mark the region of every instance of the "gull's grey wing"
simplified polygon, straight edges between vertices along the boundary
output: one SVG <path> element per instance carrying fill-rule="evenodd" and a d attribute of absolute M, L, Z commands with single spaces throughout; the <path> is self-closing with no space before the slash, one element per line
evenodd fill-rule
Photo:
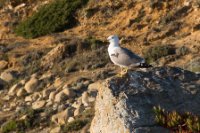
<path fill-rule="evenodd" d="M 116 64 L 123 66 L 136 66 L 140 64 L 138 63 L 141 63 L 144 59 L 138 56 L 129 50 L 125 48 L 119 47 L 118 47 L 114 49 L 114 53 L 112 54 L 111 55 L 111 60 Z"/>

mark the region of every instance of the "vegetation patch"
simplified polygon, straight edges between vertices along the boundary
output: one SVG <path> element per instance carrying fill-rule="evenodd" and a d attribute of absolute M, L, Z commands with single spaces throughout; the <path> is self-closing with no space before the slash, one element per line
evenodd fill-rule
<path fill-rule="evenodd" d="M 3 8 L 4 4 L 5 6 L 6 1 L 7 0 L 0 0 L 0 9 Z"/>
<path fill-rule="evenodd" d="M 150 48 L 145 51 L 144 52 L 144 56 L 147 62 L 149 63 L 153 62 L 162 57 L 164 57 L 170 55 L 175 54 L 175 50 L 174 47 L 173 47 L 170 45 L 164 45 L 162 46 L 155 46 Z"/>
<path fill-rule="evenodd" d="M 23 132 L 27 131 L 27 130 L 37 126 L 41 123 L 41 121 L 38 114 L 39 114 L 40 111 L 37 111 L 30 108 L 26 108 L 26 109 L 19 111 L 16 115 L 15 119 L 13 121 L 13 119 L 8 121 L 3 124 L 2 124 L 1 128 L 1 132 L 3 133 L 18 132 Z"/>
<path fill-rule="evenodd" d="M 85 120 L 84 120 L 79 119 L 75 120 L 67 124 L 64 129 L 65 132 L 77 131 L 83 128 L 88 122 L 89 121 Z"/>
<path fill-rule="evenodd" d="M 185 46 L 182 46 L 176 49 L 176 53 L 178 56 L 182 56 L 186 55 L 190 52 L 189 48 Z"/>
<path fill-rule="evenodd" d="M 155 119 L 158 124 L 166 128 L 168 128 L 174 131 L 175 132 L 182 132 L 180 133 L 187 132 L 191 132 L 193 133 L 200 132 L 200 117 L 198 116 L 196 116 L 188 112 L 183 114 L 179 113 L 175 111 L 170 112 L 166 111 L 159 106 L 158 107 L 154 107 L 153 110 L 155 114 Z"/>
<path fill-rule="evenodd" d="M 80 116 L 75 117 L 75 120 L 67 124 L 63 127 L 63 132 L 69 132 L 78 131 L 82 129 L 87 125 L 90 125 L 93 117 L 94 117 L 94 107 L 93 107 L 90 109 L 86 110 L 79 115 Z"/>
<path fill-rule="evenodd" d="M 95 8 L 90 8 L 86 9 L 85 14 L 86 17 L 88 18 L 92 17 L 95 13 L 99 11 L 99 8 L 97 7 Z"/>
<path fill-rule="evenodd" d="M 1 130 L 2 133 L 8 133 L 12 131 L 15 131 L 17 128 L 17 122 L 13 120 L 11 120 L 7 122 L 2 125 Z"/>
<path fill-rule="evenodd" d="M 75 13 L 75 11 L 81 7 L 81 6 L 86 4 L 89 1 L 87 0 L 57 0 L 41 8 L 37 13 L 33 14 L 33 16 L 29 17 L 29 18 L 22 22 L 16 27 L 15 32 L 17 35 L 22 36 L 26 38 L 34 38 L 52 33 L 62 31 L 68 28 L 70 28 L 76 24 L 76 21 L 74 17 Z"/>
<path fill-rule="evenodd" d="M 93 37 L 89 37 L 85 39 L 85 41 L 90 48 L 92 50 L 96 50 L 104 46 L 106 44 L 104 42 Z"/>
<path fill-rule="evenodd" d="M 177 8 L 172 10 L 166 14 L 162 17 L 161 18 L 161 24 L 165 25 L 175 21 L 176 20 L 180 19 L 181 18 L 186 16 L 190 8 L 190 6 L 182 6 L 184 7 Z"/>
<path fill-rule="evenodd" d="M 53 64 L 53 66 L 52 71 L 58 73 L 58 71 L 62 73 L 63 73 L 64 70 L 66 73 L 73 72 L 81 70 L 89 70 L 104 67 L 109 61 L 109 55 L 108 57 L 106 46 L 104 42 L 93 37 L 89 37 L 83 40 L 73 39 L 70 43 L 66 45 L 65 51 L 65 55 L 61 56 L 63 57 L 61 61 L 60 60 L 57 64 Z"/>

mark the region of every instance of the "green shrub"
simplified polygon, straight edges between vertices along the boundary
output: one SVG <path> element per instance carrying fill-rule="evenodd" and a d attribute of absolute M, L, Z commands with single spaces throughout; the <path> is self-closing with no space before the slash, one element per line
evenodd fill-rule
<path fill-rule="evenodd" d="M 12 120 L 10 121 L 9 121 L 2 125 L 1 130 L 2 133 L 8 133 L 12 131 L 15 131 L 17 129 L 17 125 L 16 121 Z"/>
<path fill-rule="evenodd" d="M 175 50 L 172 46 L 168 45 L 164 45 L 166 46 L 158 46 L 152 47 L 148 49 L 144 52 L 144 56 L 147 62 L 149 63 L 155 61 L 160 58 L 163 57 L 173 54 L 175 54 Z"/>
<path fill-rule="evenodd" d="M 170 112 L 166 111 L 159 106 L 158 107 L 154 107 L 153 110 L 155 114 L 155 121 L 160 125 L 164 127 L 166 127 L 174 131 L 175 132 L 179 131 L 197 133 L 195 132 L 200 132 L 200 117 L 194 115 L 188 112 L 186 113 L 182 113 L 182 114 L 175 111 Z"/>
<path fill-rule="evenodd" d="M 104 42 L 93 37 L 89 37 L 85 39 L 85 40 L 88 46 L 89 45 L 91 49 L 92 50 L 96 50 L 105 45 L 105 43 Z"/>
<path fill-rule="evenodd" d="M 71 28 L 76 22 L 74 16 L 75 11 L 83 5 L 87 3 L 88 0 L 57 0 L 43 7 L 36 13 L 32 16 L 19 24 L 16 28 L 15 31 L 16 34 L 22 36 L 26 38 L 34 38 L 52 33 L 57 32 L 63 31 L 64 29 Z"/>
<path fill-rule="evenodd" d="M 93 16 L 97 11 L 98 13 L 99 8 L 95 7 L 97 8 L 90 8 L 86 9 L 85 14 L 86 17 L 89 18 Z"/>
<path fill-rule="evenodd" d="M 5 6 L 6 1 L 7 0 L 0 0 L 0 9 L 3 8 L 4 4 Z"/>
<path fill-rule="evenodd" d="M 189 48 L 186 47 L 186 46 L 182 46 L 176 49 L 176 54 L 179 56 L 183 56 L 188 54 L 189 52 Z"/>
<path fill-rule="evenodd" d="M 69 123 L 64 127 L 64 131 L 66 132 L 77 131 L 83 128 L 88 122 L 87 120 L 86 120 L 79 119 L 75 120 Z"/>

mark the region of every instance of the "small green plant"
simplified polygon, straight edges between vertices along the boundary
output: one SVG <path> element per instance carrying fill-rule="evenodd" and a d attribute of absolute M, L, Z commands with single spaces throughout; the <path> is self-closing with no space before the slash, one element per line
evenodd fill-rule
<path fill-rule="evenodd" d="M 98 12 L 99 9 L 97 7 L 95 8 L 90 8 L 86 9 L 85 14 L 86 17 L 89 18 L 93 16 L 96 12 Z"/>
<path fill-rule="evenodd" d="M 0 58 L 1 59 L 7 61 L 9 60 L 9 58 L 7 54 L 5 52 Z"/>
<path fill-rule="evenodd" d="M 1 130 L 2 133 L 8 133 L 16 130 L 17 129 L 17 125 L 16 121 L 12 120 L 9 121 L 2 125 Z"/>
<path fill-rule="evenodd" d="M 6 1 L 7 0 L 0 0 L 0 9 L 3 8 L 4 4 L 5 6 Z"/>
<path fill-rule="evenodd" d="M 66 132 L 77 131 L 83 128 L 88 122 L 89 121 L 85 120 L 78 119 L 76 120 L 75 120 L 69 123 L 64 127 L 64 131 Z"/>
<path fill-rule="evenodd" d="M 105 43 L 100 40 L 97 39 L 93 37 L 89 37 L 85 39 L 86 43 L 90 46 L 91 50 L 96 50 L 103 46 L 104 46 Z"/>
<path fill-rule="evenodd" d="M 153 9 L 158 8 L 156 9 L 161 9 L 163 5 L 162 2 L 163 1 L 155 0 L 150 0 L 150 4 L 149 2 L 151 8 Z"/>
<path fill-rule="evenodd" d="M 157 60 L 158 59 L 162 57 L 169 56 L 167 55 L 175 54 L 175 50 L 172 46 L 168 45 L 165 45 L 161 46 L 155 46 L 148 49 L 144 52 L 144 56 L 147 62 L 150 63 Z"/>
<path fill-rule="evenodd" d="M 180 56 L 183 56 L 188 54 L 189 52 L 189 48 L 186 47 L 186 46 L 182 46 L 176 49 L 176 54 Z"/>
<path fill-rule="evenodd" d="M 90 125 L 92 120 L 94 116 L 94 107 L 91 107 L 93 108 L 84 111 L 79 115 L 75 117 L 75 120 L 71 122 L 66 124 L 63 128 L 63 132 L 72 132 L 81 130 L 82 128 L 88 125 Z"/>
<path fill-rule="evenodd" d="M 155 114 L 155 120 L 158 124 L 162 126 L 170 129 L 176 132 L 176 131 L 191 132 L 200 132 L 200 117 L 199 117 L 187 112 L 182 114 L 175 111 L 170 112 L 166 111 L 159 106 L 158 107 L 154 107 L 153 110 Z"/>
<path fill-rule="evenodd" d="M 70 28 L 76 24 L 76 22 L 74 16 L 75 11 L 88 2 L 88 0 L 57 0 L 41 8 L 39 11 L 29 18 L 22 22 L 16 27 L 15 32 L 17 35 L 22 36 L 26 38 L 34 38 L 52 33 L 57 32 L 63 31 L 65 29 Z"/>

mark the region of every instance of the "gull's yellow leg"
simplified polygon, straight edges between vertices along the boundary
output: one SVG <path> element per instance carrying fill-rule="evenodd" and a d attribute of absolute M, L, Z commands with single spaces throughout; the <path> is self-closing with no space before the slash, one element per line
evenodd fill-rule
<path fill-rule="evenodd" d="M 128 72 L 128 68 L 126 68 L 120 67 L 120 71 L 121 69 L 120 74 L 117 75 L 118 77 L 122 77 Z"/>
<path fill-rule="evenodd" d="M 124 72 L 125 75 L 128 71 L 128 68 L 124 68 L 125 71 Z"/>
<path fill-rule="evenodd" d="M 120 67 L 120 74 L 117 74 L 117 77 L 122 77 L 123 75 L 123 69 L 124 68 Z"/>

